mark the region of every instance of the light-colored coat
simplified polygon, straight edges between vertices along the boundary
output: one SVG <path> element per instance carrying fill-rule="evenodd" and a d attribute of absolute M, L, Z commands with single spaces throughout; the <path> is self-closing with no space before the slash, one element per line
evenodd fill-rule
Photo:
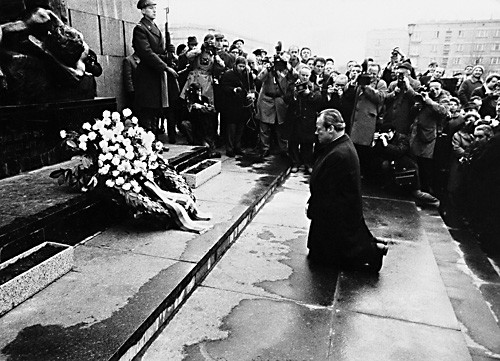
<path fill-rule="evenodd" d="M 387 91 L 387 86 L 384 80 L 378 80 L 376 84 L 372 84 L 364 88 L 364 90 L 358 87 L 356 91 L 356 99 L 351 119 L 352 127 L 350 136 L 354 144 L 370 146 L 373 140 L 373 136 L 376 128 L 377 118 L 381 111 Z"/>

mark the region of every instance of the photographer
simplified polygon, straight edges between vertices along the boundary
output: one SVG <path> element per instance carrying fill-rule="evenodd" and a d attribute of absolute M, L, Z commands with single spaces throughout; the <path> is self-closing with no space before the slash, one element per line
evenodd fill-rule
<path fill-rule="evenodd" d="M 435 177 L 434 166 L 434 150 L 438 133 L 438 129 L 442 129 L 442 124 L 448 112 L 447 108 L 443 103 L 449 99 L 443 91 L 441 82 L 436 79 L 430 82 L 428 91 L 420 89 L 418 95 L 414 98 L 418 101 L 415 104 L 416 117 L 411 128 L 410 144 L 412 153 L 416 157 L 419 167 L 423 190 L 433 194 L 435 186 L 434 181 Z"/>
<path fill-rule="evenodd" d="M 251 116 L 252 107 L 255 96 L 255 88 L 252 76 L 247 68 L 247 60 L 243 57 L 237 57 L 233 68 L 222 75 L 220 82 L 221 91 L 223 105 L 221 113 L 221 124 L 226 124 L 226 155 L 230 157 L 237 155 L 242 155 L 241 142 L 245 125 Z"/>
<path fill-rule="evenodd" d="M 415 89 L 420 88 L 420 82 L 410 77 L 410 75 L 413 68 L 409 62 L 406 61 L 399 64 L 396 69 L 396 79 L 389 84 L 388 93 L 385 100 L 385 112 L 383 122 L 391 124 L 395 127 L 396 131 L 402 134 L 409 135 L 412 122 L 411 114 L 411 110 L 415 102 Z"/>
<path fill-rule="evenodd" d="M 290 117 L 287 121 L 291 123 L 291 131 L 289 141 L 289 154 L 292 160 L 292 165 L 291 172 L 294 173 L 298 172 L 300 166 L 304 164 L 304 174 L 311 174 L 313 163 L 313 147 L 315 139 L 315 128 L 317 113 L 322 103 L 321 88 L 310 80 L 311 69 L 304 65 L 299 71 L 299 78 L 295 84 L 294 93 L 294 99 L 291 104 L 289 113 Z"/>
<path fill-rule="evenodd" d="M 273 127 L 277 136 L 279 150 L 281 154 L 286 155 L 287 151 L 287 143 L 284 136 L 284 125 L 289 104 L 293 96 L 293 88 L 296 78 L 288 67 L 288 63 L 289 57 L 287 53 L 281 54 L 280 43 L 276 48 L 277 54 L 271 59 L 266 59 L 265 66 L 257 78 L 262 84 L 257 103 L 257 109 L 260 121 L 260 127 L 259 132 L 261 148 L 261 158 L 265 158 L 270 154 L 271 138 L 271 133 Z"/>
<path fill-rule="evenodd" d="M 373 156 L 370 165 L 370 174 L 381 174 L 383 178 L 391 177 L 391 181 L 398 172 L 403 172 L 414 171 L 413 178 L 408 185 L 412 195 L 418 204 L 437 205 L 438 199 L 431 195 L 421 190 L 418 165 L 410 155 L 409 139 L 406 135 L 398 133 L 391 124 L 384 124 L 375 132 L 372 144 L 371 144 Z"/>
<path fill-rule="evenodd" d="M 379 78 L 380 66 L 376 64 L 367 65 L 365 62 L 365 70 L 362 74 L 356 71 L 360 69 L 358 65 L 351 69 L 351 80 L 349 89 L 354 89 L 354 100 L 352 108 L 351 122 L 352 126 L 350 136 L 355 146 L 359 156 L 362 174 L 366 172 L 370 156 L 370 148 L 376 128 L 378 116 L 381 114 L 387 90 L 387 86 L 385 82 Z"/>

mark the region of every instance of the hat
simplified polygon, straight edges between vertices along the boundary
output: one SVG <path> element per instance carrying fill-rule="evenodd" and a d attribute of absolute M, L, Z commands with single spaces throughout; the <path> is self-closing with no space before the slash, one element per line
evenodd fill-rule
<path fill-rule="evenodd" d="M 241 41 L 243 45 L 245 43 L 243 39 L 235 39 L 232 44 L 236 44 L 237 42 Z"/>
<path fill-rule="evenodd" d="M 237 56 L 235 62 L 235 66 L 239 64 L 245 64 L 246 66 L 247 62 L 247 61 L 245 57 L 241 56 Z"/>
<path fill-rule="evenodd" d="M 189 36 L 187 42 L 188 44 L 192 44 L 197 45 L 198 43 L 196 36 Z"/>
<path fill-rule="evenodd" d="M 262 52 L 265 52 L 265 50 L 260 48 L 256 49 L 252 52 L 252 53 L 257 56 L 262 56 Z"/>
<path fill-rule="evenodd" d="M 220 40 L 224 39 L 224 35 L 221 33 L 218 33 L 214 34 L 214 36 L 216 40 Z"/>
<path fill-rule="evenodd" d="M 398 47 L 394 47 L 391 52 L 391 54 L 394 54 L 392 55 L 397 54 L 397 55 L 401 54 L 400 52 L 400 48 Z"/>
<path fill-rule="evenodd" d="M 469 102 L 465 104 L 463 108 L 465 112 L 469 111 L 474 110 L 477 112 L 478 108 L 478 105 L 476 103 L 472 102 Z M 479 118 L 479 113 L 478 116 Z"/>
<path fill-rule="evenodd" d="M 213 39 L 215 38 L 214 35 L 209 33 L 210 34 L 205 35 L 204 40 L 204 42 L 208 41 L 209 39 Z"/>
<path fill-rule="evenodd" d="M 460 105 L 460 101 L 457 97 L 453 97 L 453 96 L 449 98 L 450 103 L 451 102 L 454 102 L 459 105 Z"/>
<path fill-rule="evenodd" d="M 148 6 L 152 5 L 156 5 L 156 2 L 155 2 L 151 0 L 139 0 L 137 4 L 137 8 L 140 9 L 142 9 Z"/>
<path fill-rule="evenodd" d="M 476 68 L 477 68 L 481 69 L 484 74 L 485 68 L 481 65 L 475 65 L 473 68 L 473 73 Z"/>
<path fill-rule="evenodd" d="M 392 123 L 388 122 L 381 124 L 378 130 L 379 133 L 387 133 L 392 130 L 393 132 L 395 129 L 395 128 Z"/>
<path fill-rule="evenodd" d="M 397 68 L 397 69 L 402 68 L 409 70 L 411 72 L 413 69 L 412 65 L 408 62 L 406 61 L 404 61 L 398 65 Z"/>

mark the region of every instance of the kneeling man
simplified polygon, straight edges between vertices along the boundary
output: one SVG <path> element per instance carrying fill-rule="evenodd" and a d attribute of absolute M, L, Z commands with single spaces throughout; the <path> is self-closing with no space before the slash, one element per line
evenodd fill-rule
<path fill-rule="evenodd" d="M 382 265 L 382 258 L 387 252 L 387 246 L 372 236 L 366 225 L 363 217 L 359 160 L 353 144 L 348 135 L 345 134 L 345 123 L 339 111 L 332 109 L 325 109 L 319 114 L 316 124 L 316 134 L 320 143 L 315 155 L 315 162 L 310 181 L 310 190 L 311 194 L 308 204 L 307 215 L 311 222 L 308 239 L 309 257 L 313 262 L 344 268 L 365 269 L 371 271 L 378 272 Z"/>

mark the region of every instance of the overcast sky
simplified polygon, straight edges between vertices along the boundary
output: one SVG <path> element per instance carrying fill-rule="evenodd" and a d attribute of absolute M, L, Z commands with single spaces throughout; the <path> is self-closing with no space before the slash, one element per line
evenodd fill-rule
<path fill-rule="evenodd" d="M 292 44 L 311 47 L 316 55 L 334 57 L 339 65 L 350 59 L 360 59 L 364 57 L 366 35 L 369 30 L 400 27 L 406 28 L 408 23 L 437 20 L 465 20 L 500 19 L 500 0 L 316 0 L 252 0 L 248 1 L 234 0 L 158 0 L 158 8 L 170 6 L 169 22 L 173 25 L 195 24 L 213 28 L 227 29 L 275 44 L 278 40 L 282 41 L 285 48 Z"/>

